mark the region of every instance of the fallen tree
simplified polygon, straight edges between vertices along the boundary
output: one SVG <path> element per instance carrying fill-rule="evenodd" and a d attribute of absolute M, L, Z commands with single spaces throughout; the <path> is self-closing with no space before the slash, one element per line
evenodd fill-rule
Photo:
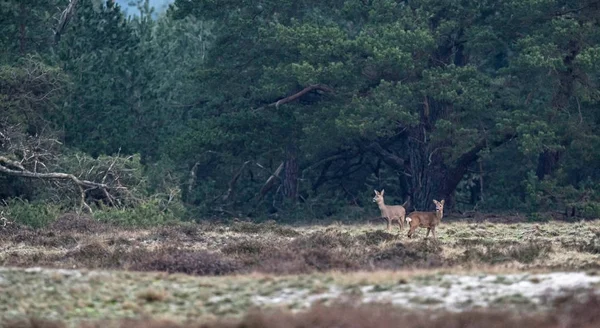
<path fill-rule="evenodd" d="M 12 125 L 5 123 L 0 123 L 0 174 L 29 180 L 28 184 L 42 183 L 36 189 L 44 188 L 43 192 L 50 198 L 63 203 L 78 204 L 81 211 L 86 210 L 91 213 L 93 208 L 87 203 L 93 201 L 115 207 L 123 207 L 136 202 L 140 197 L 135 195 L 143 180 L 133 156 L 105 156 L 94 159 L 84 154 L 74 153 L 66 153 L 60 141 L 50 133 L 39 135 L 27 135 L 19 125 Z"/>

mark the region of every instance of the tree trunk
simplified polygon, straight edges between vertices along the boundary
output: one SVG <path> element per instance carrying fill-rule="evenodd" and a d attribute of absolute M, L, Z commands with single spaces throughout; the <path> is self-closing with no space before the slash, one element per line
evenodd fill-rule
<path fill-rule="evenodd" d="M 573 67 L 573 63 L 581 49 L 580 45 L 577 41 L 571 40 L 568 45 L 568 53 L 563 59 L 563 63 L 567 69 L 559 72 L 559 85 L 552 98 L 552 106 L 555 112 L 569 107 L 574 91 L 574 83 L 577 77 L 577 74 Z M 542 180 L 545 176 L 553 173 L 558 167 L 558 163 L 561 156 L 561 152 L 556 150 L 546 150 L 539 155 L 536 173 L 538 179 Z M 555 117 L 554 112 L 548 120 L 552 123 Z"/>
<path fill-rule="evenodd" d="M 21 2 L 20 7 L 20 16 L 21 21 L 19 25 L 19 51 L 21 56 L 25 55 L 26 33 L 26 24 L 27 14 L 25 4 L 24 2 Z"/>
<path fill-rule="evenodd" d="M 546 150 L 539 155 L 538 159 L 538 163 L 536 171 L 536 174 L 539 180 L 543 180 L 545 176 L 553 173 L 558 166 L 558 162 L 560 158 L 560 154 L 558 151 L 550 150 Z"/>
<path fill-rule="evenodd" d="M 439 200 L 448 197 L 444 193 L 446 189 L 446 169 L 439 159 L 434 153 L 430 158 L 427 145 L 416 139 L 410 138 L 407 141 L 407 146 L 409 159 L 410 175 L 408 178 L 409 193 L 411 196 L 411 204 L 415 210 L 424 211 L 430 210 L 433 205 L 433 199 Z"/>
<path fill-rule="evenodd" d="M 298 186 L 298 176 L 299 168 L 297 160 L 297 147 L 293 144 L 289 144 L 286 150 L 286 157 L 284 165 L 283 194 L 289 199 L 293 201 L 297 200 Z"/>
<path fill-rule="evenodd" d="M 493 148 L 497 147 L 512 139 L 513 135 L 508 134 L 496 140 L 490 141 L 483 139 L 478 142 L 460 156 L 451 164 L 444 163 L 440 145 L 433 146 L 425 141 L 426 131 L 422 125 L 421 128 L 414 129 L 409 137 L 405 138 L 405 145 L 403 153 L 408 157 L 401 158 L 396 154 L 385 149 L 376 143 L 369 147 L 382 161 L 393 168 L 405 177 L 409 195 L 411 196 L 411 206 L 416 210 L 431 210 L 433 198 L 438 200 L 445 199 L 447 208 L 451 209 L 454 204 L 454 192 L 470 166 L 478 160 L 480 151 L 488 147 Z"/>
<path fill-rule="evenodd" d="M 426 211 L 433 209 L 433 199 L 439 200 L 446 199 L 447 208 L 453 207 L 452 196 L 457 184 L 452 186 L 454 179 L 450 179 L 455 174 L 459 174 L 458 182 L 462 178 L 462 174 L 458 173 L 452 173 L 449 167 L 444 164 L 441 151 L 437 148 L 432 149 L 431 143 L 425 141 L 427 137 L 428 131 L 425 124 L 429 125 L 427 120 L 426 123 L 413 131 L 410 138 L 406 138 L 405 149 L 407 150 L 409 174 L 407 184 L 409 188 L 409 193 L 411 197 L 411 204 L 415 210 Z"/>

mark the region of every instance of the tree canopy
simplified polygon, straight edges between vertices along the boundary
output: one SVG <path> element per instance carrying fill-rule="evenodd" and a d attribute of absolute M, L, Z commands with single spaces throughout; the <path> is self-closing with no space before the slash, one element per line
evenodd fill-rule
<path fill-rule="evenodd" d="M 80 0 L 56 39 L 57 22 L 70 2 L 56 0 L 49 4 L 30 3 L 27 7 L 9 2 L 2 4 L 0 90 L 0 108 L 7 114 L 5 124 L 34 136 L 41 129 L 53 132 L 68 149 L 92 156 L 139 154 L 149 191 L 177 186 L 188 209 L 205 215 L 260 216 L 275 213 L 305 217 L 349 215 L 357 208 L 369 211 L 373 189 L 386 188 L 387 203 L 410 201 L 410 209 L 431 210 L 433 199 L 445 199 L 449 210 L 560 212 L 568 216 L 597 217 L 600 213 L 600 123 L 598 81 L 600 70 L 600 3 L 593 0 L 512 0 L 490 1 L 392 0 L 284 1 L 176 0 L 166 13 L 154 20 L 147 1 L 138 1 L 142 16 L 127 18 L 113 1 Z M 0 183 L 17 190 L 12 176 L 0 172 Z M 18 191 L 1 195 L 5 198 L 25 195 Z"/>

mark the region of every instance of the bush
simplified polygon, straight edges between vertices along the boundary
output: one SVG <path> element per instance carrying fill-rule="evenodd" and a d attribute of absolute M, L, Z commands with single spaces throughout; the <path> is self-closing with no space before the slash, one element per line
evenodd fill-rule
<path fill-rule="evenodd" d="M 398 235 L 391 234 L 382 230 L 376 230 L 374 231 L 368 231 L 363 234 L 358 238 L 361 238 L 366 245 L 377 245 L 384 242 L 391 241 L 398 239 Z"/>
<path fill-rule="evenodd" d="M 444 264 L 441 256 L 442 248 L 436 243 L 425 240 L 405 244 L 401 243 L 397 243 L 392 246 L 375 252 L 369 261 L 374 267 L 386 269 L 395 269 L 409 266 L 430 267 L 440 266 Z"/>
<path fill-rule="evenodd" d="M 108 231 L 110 229 L 110 225 L 105 223 L 100 222 L 87 215 L 80 215 L 76 213 L 65 213 L 59 216 L 57 220 L 53 222 L 49 226 L 49 228 L 56 231 L 65 232 L 88 233 L 96 233 Z"/>
<path fill-rule="evenodd" d="M 181 273 L 197 275 L 226 275 L 235 272 L 239 269 L 239 265 L 235 262 L 224 257 L 216 253 L 212 253 L 207 251 L 200 251 L 182 250 L 170 247 L 160 249 L 155 252 L 138 251 L 137 255 L 135 251 L 130 255 L 135 262 L 130 269 L 141 271 L 162 271 L 172 273 Z"/>
<path fill-rule="evenodd" d="M 158 226 L 176 222 L 180 220 L 173 213 L 168 210 L 161 209 L 158 201 L 152 200 L 138 204 L 134 207 L 122 208 L 123 209 L 111 207 L 102 206 L 100 211 L 93 212 L 93 217 L 98 221 L 110 223 L 121 226 L 138 227 L 147 227 Z"/>
<path fill-rule="evenodd" d="M 244 240 L 224 247 L 220 250 L 225 254 L 232 255 L 240 255 L 244 256 L 253 255 L 259 255 L 272 248 L 273 246 L 260 241 L 252 240 Z"/>
<path fill-rule="evenodd" d="M 73 260 L 78 266 L 82 266 L 86 268 L 93 269 L 101 268 L 102 269 L 115 269 L 120 268 L 122 260 L 126 251 L 120 249 L 114 250 L 109 249 L 109 246 L 97 241 L 93 241 L 83 245 L 76 249 L 66 253 L 65 257 Z"/>
<path fill-rule="evenodd" d="M 486 243 L 483 250 L 479 247 L 475 247 L 469 248 L 463 253 L 462 260 L 469 261 L 479 261 L 487 263 L 494 264 L 515 260 L 519 262 L 527 264 L 532 262 L 541 256 L 548 253 L 552 250 L 550 242 L 542 241 L 537 240 L 522 244 L 511 245 Z"/>
<path fill-rule="evenodd" d="M 61 212 L 60 206 L 53 204 L 38 202 L 30 202 L 26 200 L 22 200 L 17 198 L 11 199 L 4 202 L 6 206 L 0 207 L 0 210 L 4 212 L 5 217 L 14 224 L 28 226 L 34 228 L 42 228 L 47 226 L 51 223 L 55 221 Z"/>
<path fill-rule="evenodd" d="M 234 222 L 231 226 L 231 231 L 241 233 L 253 233 L 257 234 L 264 233 L 271 233 L 282 236 L 289 237 L 294 237 L 300 235 L 297 231 L 291 228 L 280 225 L 273 221 L 270 221 L 262 223 L 245 222 Z"/>

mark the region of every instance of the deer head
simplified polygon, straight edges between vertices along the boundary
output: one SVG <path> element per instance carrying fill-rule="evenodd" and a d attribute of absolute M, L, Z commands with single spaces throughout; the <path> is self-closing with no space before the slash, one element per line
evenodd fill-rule
<path fill-rule="evenodd" d="M 443 200 L 440 202 L 436 200 L 433 200 L 434 203 L 436 207 L 436 212 L 442 213 L 443 211 L 445 200 Z"/>
<path fill-rule="evenodd" d="M 375 194 L 375 195 L 372 201 L 374 202 L 378 202 L 383 201 L 384 191 L 384 189 L 383 188 L 381 192 L 379 192 L 376 190 L 374 190 Z"/>

